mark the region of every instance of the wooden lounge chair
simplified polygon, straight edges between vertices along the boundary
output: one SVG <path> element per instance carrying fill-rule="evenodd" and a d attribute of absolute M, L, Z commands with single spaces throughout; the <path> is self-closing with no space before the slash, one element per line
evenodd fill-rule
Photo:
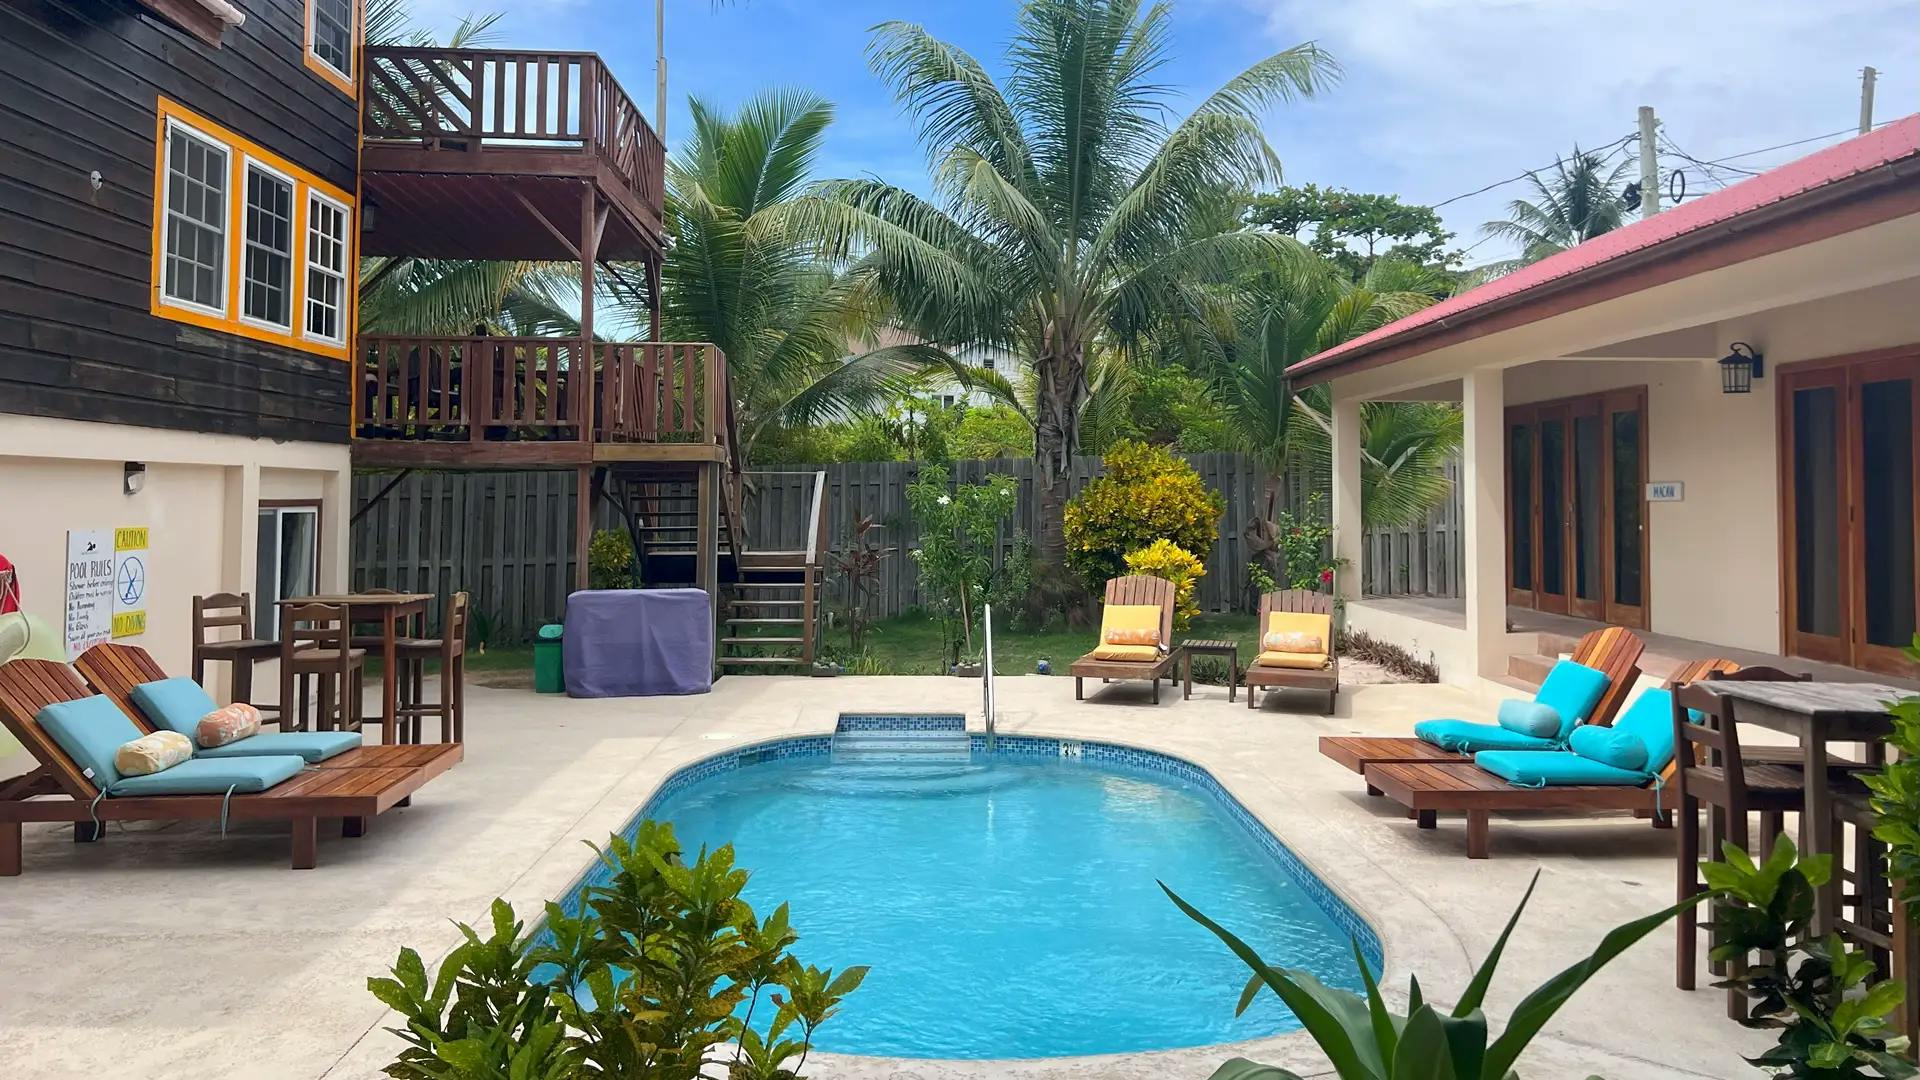
<path fill-rule="evenodd" d="M 76 659 L 73 666 L 93 690 L 109 698 L 144 731 L 151 732 L 160 726 L 147 717 L 132 695 L 135 687 L 170 677 L 145 649 L 135 646 L 105 643 L 93 646 Z M 463 759 L 463 750 L 458 744 L 394 745 L 365 745 L 313 763 L 315 769 L 410 767 L 427 770 L 429 779 L 448 770 Z"/>
<path fill-rule="evenodd" d="M 1367 766 L 1368 793 L 1381 795 L 1405 806 L 1421 829 L 1434 829 L 1440 811 L 1464 811 L 1467 819 L 1467 858 L 1488 858 L 1490 814 L 1497 811 L 1569 811 L 1630 810 L 1653 819 L 1655 828 L 1669 827 L 1676 797 L 1665 789 L 1685 748 L 1676 746 L 1676 752 L 1655 780 L 1641 786 L 1572 785 L 1518 786 L 1455 754 L 1449 761 L 1376 763 Z M 1710 672 L 1738 670 L 1739 665 L 1727 659 L 1696 660 L 1682 666 L 1665 684 L 1667 690 L 1707 677 Z"/>
<path fill-rule="evenodd" d="M 1256 659 L 1248 665 L 1244 678 L 1249 709 L 1256 709 L 1256 688 L 1264 687 L 1271 691 L 1277 688 L 1298 688 L 1324 691 L 1327 696 L 1326 715 L 1332 715 L 1335 709 L 1339 683 L 1338 661 L 1333 629 L 1333 595 L 1298 589 L 1269 592 L 1262 597 L 1256 632 L 1262 640 L 1269 631 L 1271 615 L 1277 612 L 1324 616 L 1323 640 L 1326 648 L 1324 664 L 1312 667 L 1287 667 L 1264 664 L 1257 659 L 1263 645 L 1256 643 Z"/>
<path fill-rule="evenodd" d="M 1109 580 L 1105 592 L 1105 605 L 1158 605 L 1161 609 L 1159 632 L 1159 654 L 1156 659 L 1140 661 L 1120 661 L 1096 659 L 1091 652 L 1072 663 L 1069 671 L 1075 678 L 1076 700 L 1084 700 L 1084 678 L 1096 677 L 1104 681 L 1124 680 L 1146 680 L 1152 683 L 1154 704 L 1159 704 L 1159 685 L 1162 678 L 1169 679 L 1178 655 L 1171 649 L 1176 587 L 1170 580 L 1142 575 L 1129 575 Z"/>
<path fill-rule="evenodd" d="M 1608 682 L 1586 723 L 1610 725 L 1639 676 L 1638 662 L 1645 647 L 1641 637 L 1622 627 L 1608 627 L 1590 632 L 1579 639 L 1569 659 L 1600 671 L 1608 677 Z M 1322 737 L 1319 741 L 1320 754 L 1363 776 L 1372 765 L 1395 763 L 1450 763 L 1465 760 L 1461 755 L 1413 736 L 1395 737 Z M 1370 785 L 1369 794 L 1378 794 Z"/>
<path fill-rule="evenodd" d="M 67 664 L 22 659 L 0 666 L 0 722 L 40 763 L 32 772 L 0 783 L 0 876 L 18 876 L 22 871 L 22 824 L 26 822 L 73 822 L 77 841 L 99 840 L 106 821 L 211 821 L 286 820 L 291 826 L 293 869 L 310 869 L 317 864 L 317 822 L 322 818 L 341 818 L 345 836 L 361 836 L 368 820 L 400 803 L 430 779 L 426 770 L 398 766 L 304 771 L 255 794 L 164 795 L 101 797 L 101 791 L 39 723 L 36 716 L 47 705 L 90 697 L 87 688 Z"/>

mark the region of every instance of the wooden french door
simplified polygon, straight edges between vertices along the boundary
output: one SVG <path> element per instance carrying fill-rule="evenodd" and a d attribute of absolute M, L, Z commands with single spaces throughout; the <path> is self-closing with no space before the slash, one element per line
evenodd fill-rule
<path fill-rule="evenodd" d="M 1920 502 L 1915 493 L 1920 474 L 1920 349 L 1909 348 L 1782 369 L 1779 405 L 1785 651 L 1793 655 L 1901 675 L 1915 672 L 1901 650 L 1912 642 L 1920 603 Z"/>
<path fill-rule="evenodd" d="M 1509 602 L 1541 610 L 1639 628 L 1647 626 L 1646 457 L 1645 388 L 1641 387 L 1509 408 L 1506 417 Z"/>

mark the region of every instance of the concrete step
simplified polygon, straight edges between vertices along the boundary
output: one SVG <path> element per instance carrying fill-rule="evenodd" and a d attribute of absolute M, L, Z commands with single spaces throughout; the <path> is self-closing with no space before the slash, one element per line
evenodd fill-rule
<path fill-rule="evenodd" d="M 1524 683 L 1530 688 L 1536 688 L 1545 681 L 1548 674 L 1557 662 L 1557 656 L 1535 654 L 1521 654 L 1509 656 L 1508 675 Z"/>

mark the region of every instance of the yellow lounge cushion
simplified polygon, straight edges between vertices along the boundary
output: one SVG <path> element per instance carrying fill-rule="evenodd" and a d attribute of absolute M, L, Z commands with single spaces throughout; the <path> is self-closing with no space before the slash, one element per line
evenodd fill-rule
<path fill-rule="evenodd" d="M 1303 653 L 1274 651 L 1270 650 L 1260 653 L 1254 662 L 1259 666 L 1294 669 L 1315 670 L 1325 667 L 1330 659 L 1325 653 Z"/>
<path fill-rule="evenodd" d="M 1102 646 L 1143 646 L 1152 648 L 1163 647 L 1167 644 L 1159 639 L 1163 610 L 1159 605 L 1108 604 L 1104 607 L 1100 642 Z"/>
<path fill-rule="evenodd" d="M 1324 642 L 1332 641 L 1332 620 L 1329 614 L 1297 612 L 1274 611 L 1269 613 L 1265 636 L 1284 634 L 1301 634 L 1319 637 Z"/>
<path fill-rule="evenodd" d="M 1129 663 L 1154 663 L 1162 657 L 1161 649 L 1153 645 L 1102 644 L 1090 654 L 1093 659 L 1103 661 Z"/>

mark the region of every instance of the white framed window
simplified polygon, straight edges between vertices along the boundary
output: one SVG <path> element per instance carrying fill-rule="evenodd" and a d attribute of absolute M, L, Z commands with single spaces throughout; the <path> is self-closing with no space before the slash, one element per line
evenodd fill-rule
<path fill-rule="evenodd" d="M 306 337 L 334 344 L 345 344 L 347 270 L 347 230 L 351 215 L 345 206 L 315 191 L 309 190 L 307 209 L 305 331 Z"/>
<path fill-rule="evenodd" d="M 291 333 L 292 307 L 295 182 L 292 178 L 249 157 L 245 162 L 244 223 L 242 252 L 241 313 L 243 321 Z"/>
<path fill-rule="evenodd" d="M 165 167 L 162 173 L 164 215 L 161 299 L 165 303 L 223 317 L 226 313 L 226 269 L 228 202 L 231 150 L 226 144 L 168 118 L 166 129 Z"/>
<path fill-rule="evenodd" d="M 354 63 L 354 0 L 310 0 L 308 7 L 309 19 L 308 36 L 310 57 L 350 84 L 353 77 Z"/>
<path fill-rule="evenodd" d="M 319 545 L 319 505 L 315 503 L 261 505 L 258 512 L 259 531 L 257 540 L 255 621 L 254 638 L 261 640 L 276 640 L 278 636 L 278 601 L 316 594 Z"/>

